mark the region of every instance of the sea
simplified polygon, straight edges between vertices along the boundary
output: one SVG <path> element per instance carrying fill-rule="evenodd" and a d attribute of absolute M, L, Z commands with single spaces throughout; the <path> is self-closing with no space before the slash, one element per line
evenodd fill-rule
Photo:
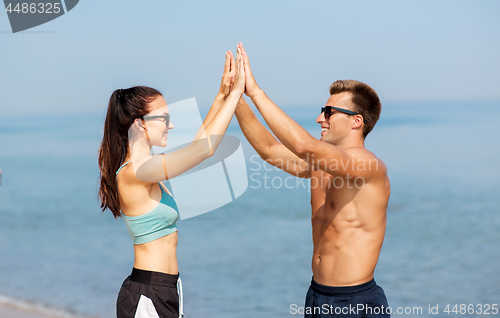
<path fill-rule="evenodd" d="M 469 317 L 500 316 L 500 205 L 500 101 L 464 101 L 384 103 L 381 118 L 366 140 L 366 147 L 385 162 L 391 182 L 391 196 L 387 213 L 387 230 L 374 279 L 384 289 L 394 317 Z M 122 219 L 114 219 L 110 211 L 101 212 L 97 197 L 98 181 L 97 151 L 101 140 L 105 113 L 105 109 L 93 113 L 2 116 L 0 127 L 0 168 L 3 172 L 0 187 L 0 303 L 35 308 L 66 317 L 114 318 L 116 297 L 122 282 L 131 272 L 134 254 L 132 241 Z M 240 138 L 247 166 L 248 187 L 240 197 L 216 210 L 178 222 L 179 234 L 178 259 L 184 294 L 184 312 L 186 317 L 252 318 L 257 317 L 302 317 L 305 296 L 312 277 L 311 260 L 312 253 L 310 195 L 307 182 L 283 182 L 289 175 L 262 162 L 246 140 L 234 119 L 226 133 Z M 316 121 L 320 106 L 282 107 L 286 112 L 317 139 L 322 131 Z M 168 138 L 175 138 L 174 129 Z"/>

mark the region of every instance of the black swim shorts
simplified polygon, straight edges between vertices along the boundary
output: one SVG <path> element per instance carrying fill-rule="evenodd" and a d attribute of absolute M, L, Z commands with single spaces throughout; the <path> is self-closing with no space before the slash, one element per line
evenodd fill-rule
<path fill-rule="evenodd" d="M 312 279 L 311 285 L 307 293 L 304 310 L 304 318 L 328 318 L 332 317 L 353 318 L 390 317 L 390 309 L 384 291 L 377 285 L 373 279 L 366 283 L 357 286 L 337 287 L 332 287 L 319 284 Z"/>
<path fill-rule="evenodd" d="M 182 314 L 182 301 L 179 304 L 178 282 L 179 275 L 174 275 L 137 269 L 134 267 L 132 273 L 123 283 L 117 298 L 117 318 L 151 317 L 168 318 L 179 318 L 179 308 Z M 179 286 L 180 292 L 180 298 L 182 299 L 182 287 Z"/>

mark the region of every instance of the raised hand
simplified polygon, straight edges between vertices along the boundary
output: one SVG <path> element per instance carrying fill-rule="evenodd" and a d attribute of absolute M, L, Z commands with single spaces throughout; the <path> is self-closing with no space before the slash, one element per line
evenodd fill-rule
<path fill-rule="evenodd" d="M 238 94 L 242 94 L 245 90 L 245 80 L 246 82 L 245 73 L 245 69 L 243 59 L 242 52 L 238 46 L 237 50 L 236 63 L 235 80 L 232 88 L 234 92 Z"/>
<path fill-rule="evenodd" d="M 258 86 L 251 70 L 249 60 L 246 52 L 244 48 L 242 43 L 240 42 L 237 47 L 242 53 L 245 71 L 245 80 L 246 84 L 245 89 L 245 94 L 250 97 L 262 89 Z"/>
<path fill-rule="evenodd" d="M 232 53 L 229 49 L 226 53 L 225 58 L 225 63 L 224 67 L 223 74 L 219 91 L 219 94 L 226 98 L 229 93 L 230 93 L 232 86 L 234 82 L 235 74 L 235 65 L 234 58 Z"/>

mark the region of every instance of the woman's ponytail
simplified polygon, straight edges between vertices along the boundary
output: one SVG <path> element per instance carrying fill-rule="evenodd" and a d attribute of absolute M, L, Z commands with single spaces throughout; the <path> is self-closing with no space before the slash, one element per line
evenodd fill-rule
<path fill-rule="evenodd" d="M 116 218 L 121 216 L 120 205 L 117 188 L 116 177 L 116 172 L 122 164 L 128 153 L 128 130 L 136 119 L 149 113 L 149 103 L 162 94 L 153 88 L 142 86 L 138 86 L 127 89 L 119 89 L 114 91 L 110 98 L 106 117 L 104 127 L 103 139 L 99 148 L 98 163 L 100 171 L 100 183 L 99 196 L 102 210 L 109 209 Z"/>

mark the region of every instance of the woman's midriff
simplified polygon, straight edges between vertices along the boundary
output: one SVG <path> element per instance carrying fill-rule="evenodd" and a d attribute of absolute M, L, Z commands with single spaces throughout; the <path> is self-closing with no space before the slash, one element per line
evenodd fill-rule
<path fill-rule="evenodd" d="M 138 269 L 166 273 L 175 275 L 179 272 L 178 269 L 176 251 L 178 239 L 178 233 L 176 232 L 147 243 L 134 245 L 135 257 L 134 267 Z"/>

